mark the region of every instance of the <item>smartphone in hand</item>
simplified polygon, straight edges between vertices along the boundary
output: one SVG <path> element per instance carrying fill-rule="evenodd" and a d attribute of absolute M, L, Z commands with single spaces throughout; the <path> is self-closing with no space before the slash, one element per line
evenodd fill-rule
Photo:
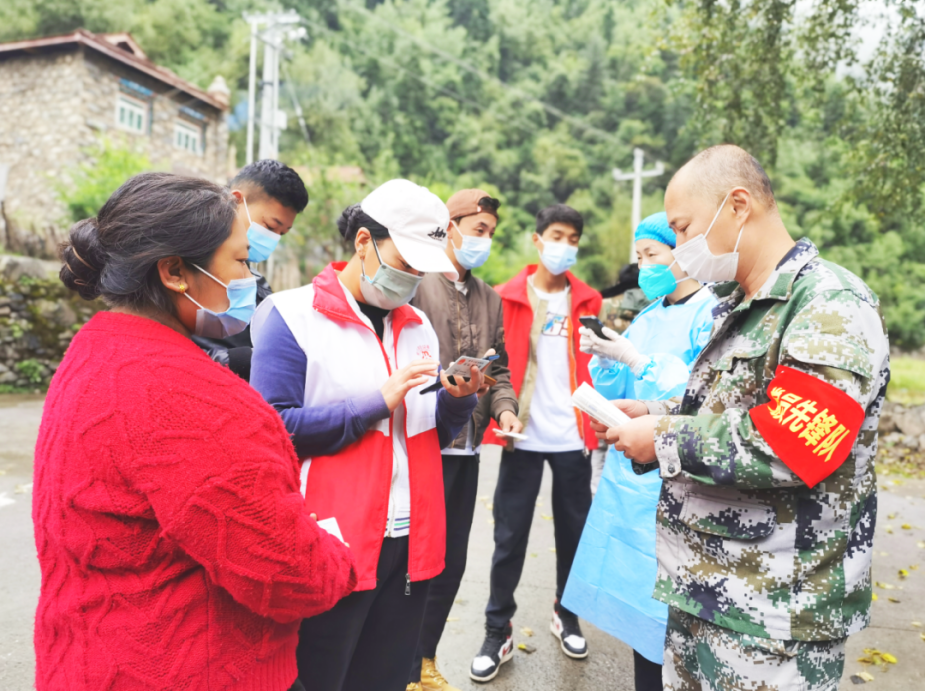
<path fill-rule="evenodd" d="M 595 335 L 604 340 L 611 340 L 603 332 L 604 325 L 599 318 L 592 316 L 583 316 L 578 319 L 583 326 L 592 330 L 595 334 Z"/>

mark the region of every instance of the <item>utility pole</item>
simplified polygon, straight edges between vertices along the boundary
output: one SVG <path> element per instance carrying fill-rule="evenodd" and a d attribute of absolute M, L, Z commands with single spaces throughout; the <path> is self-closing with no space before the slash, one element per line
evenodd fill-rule
<path fill-rule="evenodd" d="M 634 148 L 634 167 L 632 172 L 625 172 L 615 167 L 612 172 L 615 182 L 633 180 L 632 214 L 631 218 L 632 232 L 630 240 L 629 257 L 629 263 L 636 263 L 635 243 L 633 237 L 641 218 L 642 179 L 648 177 L 656 177 L 662 175 L 665 169 L 662 162 L 656 161 L 654 169 L 643 170 L 644 152 L 641 148 Z"/>
<path fill-rule="evenodd" d="M 302 21 L 301 17 L 293 10 L 259 14 L 244 13 L 243 17 L 251 26 L 249 77 L 247 142 L 246 160 L 249 164 L 255 159 L 253 154 L 256 101 L 256 69 L 258 40 L 264 44 L 264 56 L 260 120 L 259 158 L 277 158 L 279 151 L 279 134 L 286 126 L 286 114 L 279 109 L 279 58 L 285 40 L 299 40 L 306 35 L 305 27 L 287 28 Z"/>
<path fill-rule="evenodd" d="M 249 21 L 251 29 L 249 71 L 248 111 L 246 153 L 246 164 L 253 163 L 254 123 L 254 114 L 256 106 L 256 62 L 258 31 L 258 24 L 245 15 L 245 19 Z"/>

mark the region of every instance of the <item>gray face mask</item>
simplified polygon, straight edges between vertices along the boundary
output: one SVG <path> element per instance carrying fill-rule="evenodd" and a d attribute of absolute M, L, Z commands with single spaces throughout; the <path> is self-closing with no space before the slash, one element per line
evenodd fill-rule
<path fill-rule="evenodd" d="M 361 261 L 361 270 L 362 276 L 360 284 L 361 292 L 367 303 L 382 309 L 391 310 L 406 304 L 413 298 L 423 277 L 410 274 L 391 267 L 383 262 L 374 238 L 370 238 L 380 264 L 372 280 L 365 273 L 364 262 Z"/>

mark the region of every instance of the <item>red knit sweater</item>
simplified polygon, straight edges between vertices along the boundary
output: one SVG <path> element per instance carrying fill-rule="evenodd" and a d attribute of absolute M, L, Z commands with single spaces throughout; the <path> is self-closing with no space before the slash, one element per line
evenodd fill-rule
<path fill-rule="evenodd" d="M 151 320 L 105 312 L 97 314 L 75 337 L 48 391 L 35 457 L 33 516 L 42 583 L 35 623 L 36 687 L 38 691 L 127 691 L 152 689 L 176 691 L 286 691 L 295 680 L 299 620 L 326 611 L 355 587 L 356 575 L 350 550 L 315 524 L 305 511 L 293 448 L 280 417 L 244 381 L 212 361 L 187 338 Z"/>

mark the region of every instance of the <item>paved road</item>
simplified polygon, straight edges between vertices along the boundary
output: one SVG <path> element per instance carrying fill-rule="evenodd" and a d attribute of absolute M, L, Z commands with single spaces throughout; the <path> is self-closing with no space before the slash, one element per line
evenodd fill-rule
<path fill-rule="evenodd" d="M 566 659 L 548 629 L 554 595 L 555 561 L 552 521 L 543 517 L 552 514 L 548 471 L 536 509 L 525 571 L 517 596 L 520 608 L 515 618 L 515 642 L 527 642 L 537 649 L 530 655 L 519 651 L 492 684 L 482 688 L 467 679 L 468 664 L 481 644 L 492 541 L 490 505 L 498 464 L 498 452 L 487 451 L 481 465 L 479 500 L 472 532 L 467 573 L 437 655 L 445 676 L 462 689 L 488 688 L 494 691 L 620 691 L 633 689 L 630 648 L 587 624 L 584 628 L 592 654 L 585 662 Z M 925 623 L 925 482 L 881 479 L 880 510 L 876 536 L 875 580 L 895 588 L 876 588 L 879 598 L 874 604 L 873 627 L 851 639 L 842 691 L 858 688 L 847 679 L 850 674 L 867 669 L 876 679 L 868 688 L 886 691 L 925 689 L 925 642 L 913 622 Z M 26 485 L 31 482 L 32 450 L 41 412 L 41 398 L 0 396 L 0 691 L 24 691 L 32 688 L 33 668 L 31 629 L 39 582 L 31 525 L 31 495 Z M 856 661 L 868 647 L 895 654 L 899 662 L 888 669 L 868 668 Z M 535 634 L 529 638 L 519 631 L 528 626 Z M 902 567 L 910 572 L 904 580 L 897 575 Z"/>

